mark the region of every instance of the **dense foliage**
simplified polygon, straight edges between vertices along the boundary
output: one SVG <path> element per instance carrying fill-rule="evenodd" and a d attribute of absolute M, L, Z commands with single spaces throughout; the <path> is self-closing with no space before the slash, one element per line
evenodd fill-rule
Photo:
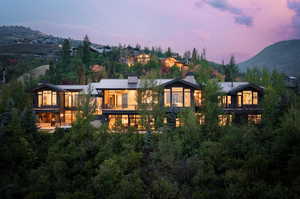
<path fill-rule="evenodd" d="M 0 107 L 0 198 L 7 198 L 116 198 L 264 198 L 299 198 L 300 170 L 300 102 L 295 96 L 286 109 L 277 115 L 276 125 L 264 124 L 260 126 L 253 126 L 245 124 L 220 127 L 214 121 L 202 126 L 198 124 L 194 115 L 191 111 L 187 110 L 181 113 L 184 126 L 174 129 L 164 126 L 156 134 L 150 130 L 145 134 L 135 133 L 134 129 L 120 133 L 110 133 L 105 126 L 94 128 L 90 123 L 89 113 L 79 119 L 69 131 L 58 130 L 53 134 L 45 134 L 36 130 L 31 109 L 30 97 L 25 87 L 17 83 L 12 83 L 1 88 Z M 213 92 L 216 88 L 213 81 L 208 81 L 206 97 L 213 97 Z M 207 105 L 207 114 L 214 115 L 216 110 L 212 101 Z"/>

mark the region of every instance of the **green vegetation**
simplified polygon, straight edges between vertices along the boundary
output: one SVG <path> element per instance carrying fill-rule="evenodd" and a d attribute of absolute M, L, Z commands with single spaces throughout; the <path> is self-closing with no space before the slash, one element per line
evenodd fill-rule
<path fill-rule="evenodd" d="M 208 122 L 204 125 L 199 125 L 195 116 L 192 111 L 188 109 L 180 113 L 181 121 L 185 124 L 180 127 L 173 129 L 160 123 L 161 129 L 156 133 L 148 126 L 146 135 L 138 133 L 133 129 L 128 130 L 122 129 L 118 132 L 110 133 L 105 125 L 97 129 L 90 124 L 92 118 L 87 101 L 82 108 L 82 113 L 71 129 L 66 131 L 59 129 L 53 134 L 47 134 L 38 132 L 34 124 L 34 117 L 31 110 L 31 98 L 27 88 L 18 83 L 12 82 L 1 87 L 0 108 L 0 198 L 92 198 L 162 198 L 267 198 L 299 198 L 300 154 L 300 99 L 296 96 L 292 96 L 292 100 L 282 109 L 272 102 L 277 95 L 281 95 L 283 91 L 280 82 L 280 76 L 275 73 L 261 72 L 263 78 L 258 78 L 250 70 L 246 76 L 251 81 L 262 81 L 268 92 L 264 106 L 267 110 L 265 114 L 272 120 L 259 126 L 244 124 L 219 127 L 214 119 L 219 112 L 216 101 L 210 100 L 204 101 L 204 109 Z M 214 80 L 207 80 L 204 95 L 209 99 L 215 98 L 217 88 Z M 147 92 L 147 85 L 153 87 L 150 74 L 141 95 L 151 95 L 159 100 L 159 95 Z M 158 118 L 161 110 L 153 103 L 151 107 Z M 144 122 L 150 122 L 150 116 L 144 111 L 143 118 Z M 144 106 L 141 110 L 146 110 L 150 107 Z"/>
<path fill-rule="evenodd" d="M 242 72 L 245 72 L 249 68 L 257 67 L 261 68 L 263 67 L 271 71 L 275 69 L 278 71 L 286 73 L 288 75 L 299 77 L 300 75 L 299 65 L 300 61 L 300 40 L 289 40 L 287 41 L 283 41 L 279 42 L 267 47 L 260 52 L 252 58 L 244 62 L 239 64 L 239 67 Z"/>

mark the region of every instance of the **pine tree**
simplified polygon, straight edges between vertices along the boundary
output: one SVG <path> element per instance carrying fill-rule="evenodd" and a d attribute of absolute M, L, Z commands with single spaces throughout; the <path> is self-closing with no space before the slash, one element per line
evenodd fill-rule
<path fill-rule="evenodd" d="M 227 82 L 235 81 L 235 80 L 238 75 L 239 69 L 238 71 L 238 66 L 236 64 L 234 56 L 231 56 L 229 64 L 228 64 L 224 66 L 225 80 Z"/>
<path fill-rule="evenodd" d="M 87 35 L 85 35 L 83 42 L 83 47 L 82 60 L 84 64 L 88 65 L 90 61 L 90 49 L 91 43 Z"/>
<path fill-rule="evenodd" d="M 67 39 L 65 39 L 63 43 L 63 47 L 62 48 L 63 52 L 62 59 L 63 63 L 68 64 L 70 63 L 70 53 L 71 49 L 69 40 Z"/>
<path fill-rule="evenodd" d="M 172 56 L 172 52 L 170 47 L 169 46 L 165 54 L 166 57 L 171 57 Z"/>
<path fill-rule="evenodd" d="M 193 65 L 194 63 L 194 65 L 198 63 L 199 59 L 198 50 L 197 52 L 196 48 L 194 48 L 192 53 L 192 57 L 191 60 Z"/>

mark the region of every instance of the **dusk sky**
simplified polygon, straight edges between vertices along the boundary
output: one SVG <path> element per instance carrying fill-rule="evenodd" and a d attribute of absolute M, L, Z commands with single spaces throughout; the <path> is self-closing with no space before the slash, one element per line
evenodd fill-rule
<path fill-rule="evenodd" d="M 235 55 L 238 62 L 246 60 L 257 53 L 265 47 L 277 41 L 300 38 L 300 0 L 105 0 L 1 0 L 0 7 L 0 25 L 24 25 L 40 31 L 58 36 L 69 37 L 76 39 L 82 39 L 87 33 L 93 43 L 116 45 L 120 43 L 134 45 L 138 43 L 143 46 L 160 46 L 165 49 L 169 46 L 176 51 L 182 53 L 195 47 L 199 49 L 206 48 L 208 59 L 220 62 L 224 59 L 228 60 L 230 55 Z"/>

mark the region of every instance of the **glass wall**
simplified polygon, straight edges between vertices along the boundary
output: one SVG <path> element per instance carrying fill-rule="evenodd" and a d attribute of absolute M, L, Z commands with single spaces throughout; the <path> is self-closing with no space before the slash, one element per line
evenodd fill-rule
<path fill-rule="evenodd" d="M 177 107 L 183 107 L 183 88 L 177 87 L 173 87 L 172 90 L 172 106 Z"/>
<path fill-rule="evenodd" d="M 76 107 L 78 106 L 79 98 L 79 92 L 65 92 L 65 107 L 69 108 Z"/>
<path fill-rule="evenodd" d="M 56 106 L 57 104 L 57 92 L 48 90 L 44 90 L 46 91 L 42 91 L 38 92 L 38 107 L 47 106 Z"/>
<path fill-rule="evenodd" d="M 185 89 L 181 87 L 174 87 L 170 89 L 164 89 L 164 106 L 166 107 L 170 107 L 171 105 L 175 107 L 190 107 L 191 105 L 191 90 L 189 89 Z"/>
<path fill-rule="evenodd" d="M 257 105 L 259 103 L 258 98 L 258 92 L 252 91 L 241 91 L 243 92 L 238 92 L 237 97 L 238 95 L 238 106 L 241 107 L 243 105 Z"/>
<path fill-rule="evenodd" d="M 231 105 L 232 101 L 231 103 L 231 96 L 218 96 L 219 104 L 219 105 L 223 107 L 227 107 Z"/>
<path fill-rule="evenodd" d="M 137 91 L 135 90 L 108 90 L 104 91 L 104 98 L 105 102 L 104 103 L 104 107 L 105 109 L 124 110 L 136 110 L 137 106 Z"/>
<path fill-rule="evenodd" d="M 77 111 L 65 111 L 64 115 L 65 117 L 65 124 L 69 125 L 73 123 L 76 119 L 76 115 Z"/>

